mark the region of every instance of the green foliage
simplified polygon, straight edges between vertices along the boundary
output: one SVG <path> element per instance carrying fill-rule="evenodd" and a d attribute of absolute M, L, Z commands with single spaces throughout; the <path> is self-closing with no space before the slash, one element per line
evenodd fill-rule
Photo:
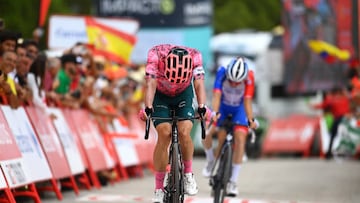
<path fill-rule="evenodd" d="M 0 18 L 4 18 L 6 29 L 8 29 L 20 32 L 25 36 L 31 36 L 32 31 L 37 24 L 38 18 L 37 14 L 38 12 L 38 0 L 28 0 L 24 1 L 20 0 L 0 0 Z"/>
<path fill-rule="evenodd" d="M 6 29 L 7 29 L 23 33 L 22 34 L 23 38 L 31 38 L 34 30 L 38 25 L 39 16 L 40 0 L 0 0 L 0 18 L 4 18 Z M 48 13 L 48 17 L 55 14 L 66 15 L 89 15 L 91 11 L 92 0 L 79 0 L 75 1 L 71 0 L 52 0 L 49 9 Z M 40 43 L 42 48 L 46 48 L 46 40 L 44 37 Z M 47 26 L 45 26 L 44 30 L 47 30 Z"/>
<path fill-rule="evenodd" d="M 275 26 L 280 24 L 281 18 L 280 19 L 281 9 L 281 0 L 214 0 L 214 25 L 215 33 L 226 32 L 242 29 L 271 30 Z"/>

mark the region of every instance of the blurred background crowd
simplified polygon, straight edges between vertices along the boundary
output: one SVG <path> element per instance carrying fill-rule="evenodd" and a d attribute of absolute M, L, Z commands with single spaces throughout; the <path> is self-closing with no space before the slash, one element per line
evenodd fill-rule
<path fill-rule="evenodd" d="M 47 106 L 63 107 L 76 109 L 81 108 L 87 109 L 96 116 L 99 115 L 99 118 L 107 117 L 112 119 L 121 115 L 126 116 L 130 111 L 137 112 L 143 99 L 141 93 L 144 71 L 144 65 L 135 65 L 131 67 L 120 67 L 105 58 L 101 56 L 94 57 L 91 52 L 86 46 L 81 43 L 76 44 L 65 51 L 59 57 L 50 57 L 39 48 L 38 41 L 33 38 L 24 38 L 19 31 L 7 30 L 0 30 L 0 56 L 1 84 L 0 82 L 2 104 L 7 104 L 14 108 L 21 106 L 33 105 L 41 108 L 46 112 Z M 105 125 L 107 122 L 98 122 Z M 117 66 L 115 69 L 111 66 Z"/>

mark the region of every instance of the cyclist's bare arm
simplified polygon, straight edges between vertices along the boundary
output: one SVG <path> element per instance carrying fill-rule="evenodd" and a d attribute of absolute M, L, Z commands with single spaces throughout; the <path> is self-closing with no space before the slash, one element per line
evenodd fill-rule
<path fill-rule="evenodd" d="M 249 126 L 250 128 L 255 129 L 256 129 L 257 126 L 253 119 L 254 119 L 254 117 L 252 107 L 252 98 L 250 97 L 245 97 L 244 100 L 244 105 L 247 117 L 250 125 Z"/>
<path fill-rule="evenodd" d="M 213 112 L 219 112 L 220 104 L 221 100 L 221 96 L 222 94 L 220 90 L 215 90 L 213 93 L 212 104 L 212 108 Z M 216 122 L 219 116 L 219 115 L 212 117 L 213 121 Z"/>
<path fill-rule="evenodd" d="M 157 85 L 157 81 L 156 78 L 148 77 L 150 78 L 146 78 L 145 89 L 145 106 L 148 107 L 152 108 L 152 106 L 156 89 Z"/>
<path fill-rule="evenodd" d="M 197 99 L 197 101 L 199 105 L 202 104 L 204 105 L 206 100 L 206 93 L 205 89 L 204 80 L 202 79 L 195 79 L 194 82 L 194 88 L 196 93 Z"/>

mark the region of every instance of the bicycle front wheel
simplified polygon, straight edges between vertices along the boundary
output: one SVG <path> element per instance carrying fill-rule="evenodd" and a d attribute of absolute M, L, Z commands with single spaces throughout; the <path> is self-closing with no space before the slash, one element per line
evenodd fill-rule
<path fill-rule="evenodd" d="M 184 191 L 183 174 L 182 157 L 181 159 L 180 145 L 177 143 L 175 143 L 171 145 L 170 154 L 170 163 L 171 167 L 169 175 L 168 180 L 167 186 L 165 188 L 167 195 L 166 203 L 183 203 L 184 201 Z"/>
<path fill-rule="evenodd" d="M 220 157 L 219 165 L 217 169 L 217 171 L 214 178 L 213 193 L 214 191 L 214 203 L 223 203 L 227 192 L 226 189 L 227 184 L 229 180 L 231 174 L 232 158 L 232 150 L 230 146 L 228 145 L 224 145 L 223 152 Z"/>

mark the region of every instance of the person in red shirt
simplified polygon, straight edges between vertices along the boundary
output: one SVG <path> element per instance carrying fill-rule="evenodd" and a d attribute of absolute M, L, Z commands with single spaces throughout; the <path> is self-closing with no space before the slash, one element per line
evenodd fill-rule
<path fill-rule="evenodd" d="M 343 88 L 335 87 L 329 94 L 325 96 L 324 100 L 322 103 L 312 106 L 317 109 L 322 109 L 328 111 L 333 115 L 334 119 L 333 123 L 330 129 L 330 141 L 326 154 L 326 158 L 329 159 L 333 156 L 331 151 L 333 144 L 334 139 L 336 136 L 338 127 L 341 122 L 343 117 L 350 113 L 350 99 L 348 95 Z"/>

